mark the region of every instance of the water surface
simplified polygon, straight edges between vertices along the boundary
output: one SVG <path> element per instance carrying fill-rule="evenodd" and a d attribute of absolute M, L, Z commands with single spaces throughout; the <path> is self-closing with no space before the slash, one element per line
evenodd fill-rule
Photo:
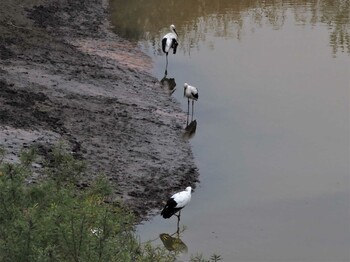
<path fill-rule="evenodd" d="M 200 173 L 200 183 L 193 194 L 192 201 L 182 212 L 181 225 L 187 226 L 180 239 L 188 246 L 188 253 L 179 254 L 179 261 L 187 261 L 189 254 L 203 253 L 208 256 L 215 252 L 227 261 L 349 261 L 350 231 L 349 155 L 350 141 L 349 133 L 350 41 L 350 2 L 345 0 L 285 1 L 192 0 L 162 1 L 158 0 L 136 1 L 111 0 L 113 11 L 112 19 L 116 32 L 132 41 L 138 42 L 154 61 L 153 74 L 161 80 L 164 76 L 165 56 L 161 51 L 160 40 L 172 23 L 176 25 L 179 36 L 179 46 L 177 55 L 169 54 L 168 78 L 174 78 L 177 90 L 171 95 L 181 102 L 182 108 L 187 109 L 187 102 L 183 97 L 183 83 L 187 82 L 199 88 L 199 100 L 195 106 L 195 118 L 198 124 L 195 136 L 190 140 Z M 162 233 L 173 234 L 176 230 L 176 218 L 165 220 L 158 216 L 138 228 L 142 241 L 153 239 L 155 244 L 163 245 L 158 236 Z"/>

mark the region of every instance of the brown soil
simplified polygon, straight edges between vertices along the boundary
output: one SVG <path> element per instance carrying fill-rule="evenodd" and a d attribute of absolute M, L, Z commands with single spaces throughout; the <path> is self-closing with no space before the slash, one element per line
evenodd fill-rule
<path fill-rule="evenodd" d="M 148 73 L 151 60 L 134 45 L 112 33 L 109 29 L 107 6 L 106 0 L 1 0 L 0 5 L 0 142 L 7 150 L 6 161 L 18 161 L 18 153 L 22 147 L 36 146 L 44 159 L 51 146 L 59 141 L 64 141 L 77 158 L 86 160 L 93 174 L 105 173 L 115 188 L 115 195 L 132 208 L 139 219 L 145 219 L 150 215 L 157 213 L 170 193 L 190 185 L 195 186 L 198 176 L 189 143 L 182 138 L 185 115 L 176 101 L 169 97 L 168 93 L 160 87 L 159 81 Z M 93 175 L 87 174 L 83 183 L 88 183 Z M 40 173 L 41 161 L 33 165 Z"/>

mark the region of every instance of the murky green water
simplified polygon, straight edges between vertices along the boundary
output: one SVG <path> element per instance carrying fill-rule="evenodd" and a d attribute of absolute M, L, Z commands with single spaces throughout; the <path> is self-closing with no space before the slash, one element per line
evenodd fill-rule
<path fill-rule="evenodd" d="M 161 51 L 160 40 L 169 30 L 169 24 L 175 24 L 179 35 L 178 54 L 169 56 L 168 78 L 174 78 L 178 89 L 171 95 L 182 103 L 183 109 L 187 110 L 187 102 L 183 98 L 183 83 L 187 82 L 198 87 L 200 99 L 195 105 L 196 133 L 191 142 L 200 173 L 201 182 L 193 194 L 192 201 L 182 214 L 181 224 L 186 226 L 186 230 L 180 234 L 181 240 L 187 245 L 188 253 L 179 254 L 179 261 L 187 261 L 189 254 L 202 253 L 206 255 L 218 253 L 227 261 L 350 261 L 350 184 L 349 180 L 350 116 L 349 108 L 350 96 L 350 0 L 290 1 L 184 0 L 170 1 L 148 0 L 112 0 L 113 15 L 112 19 L 117 33 L 133 41 L 137 41 L 154 60 L 154 74 L 160 79 L 164 78 L 165 56 Z M 165 220 L 158 216 L 138 228 L 142 241 L 153 239 L 155 244 L 163 245 L 158 236 L 162 233 L 173 234 L 176 230 L 176 219 Z"/>

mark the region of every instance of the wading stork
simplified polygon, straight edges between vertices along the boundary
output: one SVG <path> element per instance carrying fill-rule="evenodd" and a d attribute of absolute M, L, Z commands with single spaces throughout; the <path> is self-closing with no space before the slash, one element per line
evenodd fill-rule
<path fill-rule="evenodd" d="M 189 108 L 190 98 L 192 101 L 192 120 L 193 120 L 194 102 L 195 101 L 197 101 L 199 96 L 198 95 L 198 89 L 196 87 L 189 85 L 186 82 L 184 85 L 184 97 L 187 97 L 188 101 L 188 109 L 187 113 L 189 116 Z"/>
<path fill-rule="evenodd" d="M 168 54 L 171 48 L 173 48 L 173 54 L 176 54 L 176 52 L 178 44 L 177 39 L 178 35 L 176 31 L 175 25 L 171 24 L 173 25 L 170 25 L 170 30 L 171 32 L 166 34 L 162 39 L 162 49 L 163 51 L 166 55 L 166 64 L 165 75 L 167 75 L 168 58 Z"/>
<path fill-rule="evenodd" d="M 180 220 L 181 209 L 183 208 L 190 202 L 191 198 L 191 194 L 192 188 L 189 186 L 183 191 L 176 193 L 168 199 L 167 203 L 166 204 L 161 212 L 162 217 L 166 219 L 167 219 L 174 215 L 178 217 L 178 225 Z M 178 212 L 180 213 L 177 215 L 175 214 Z"/>

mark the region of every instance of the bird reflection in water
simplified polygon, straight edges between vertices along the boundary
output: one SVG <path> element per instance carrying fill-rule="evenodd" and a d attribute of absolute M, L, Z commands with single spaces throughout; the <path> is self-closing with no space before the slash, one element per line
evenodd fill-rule
<path fill-rule="evenodd" d="M 186 140 L 192 139 L 195 135 L 197 126 L 197 122 L 198 121 L 194 120 L 189 123 L 188 124 L 188 120 L 189 116 L 187 116 L 187 120 L 185 129 L 183 134 L 182 137 Z"/>
<path fill-rule="evenodd" d="M 160 81 L 162 87 L 168 92 L 169 96 L 170 96 L 175 92 L 176 88 L 176 83 L 174 78 L 167 78 L 167 77 L 165 74 L 164 76 Z"/>
<path fill-rule="evenodd" d="M 167 233 L 163 233 L 159 235 L 160 239 L 162 242 L 165 248 L 169 251 L 173 251 L 177 253 L 186 253 L 188 252 L 188 248 L 186 244 L 180 239 L 180 232 L 179 227 L 177 227 L 177 231 L 171 235 Z M 185 228 L 181 231 L 183 232 L 185 229 Z"/>

